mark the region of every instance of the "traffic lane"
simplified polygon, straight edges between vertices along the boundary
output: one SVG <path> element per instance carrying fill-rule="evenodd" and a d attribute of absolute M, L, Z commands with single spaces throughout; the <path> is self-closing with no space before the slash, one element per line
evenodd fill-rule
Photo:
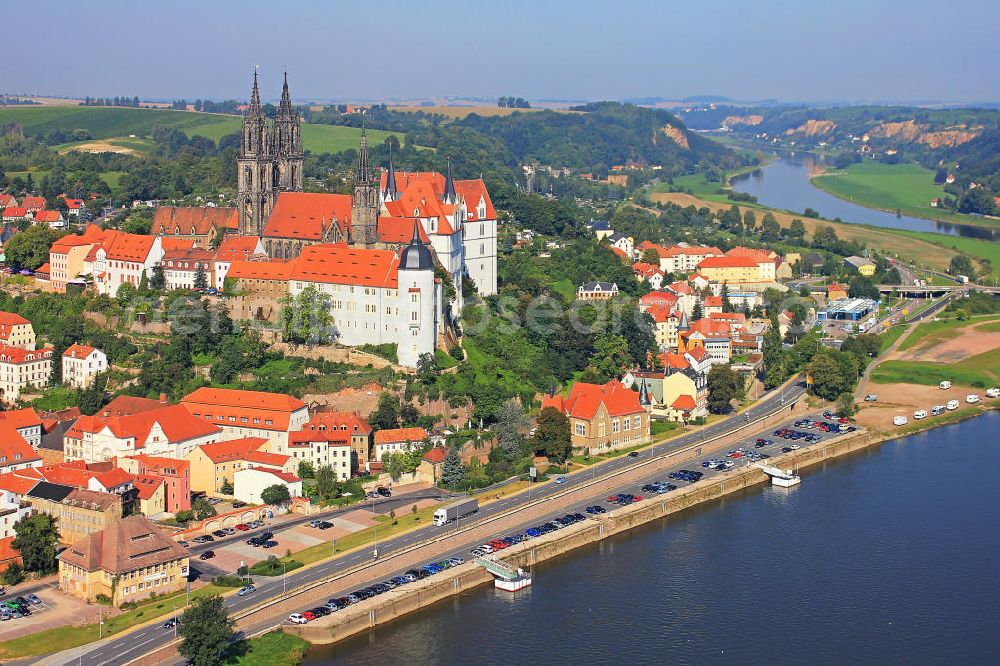
<path fill-rule="evenodd" d="M 337 568 L 345 568 L 371 561 L 369 550 L 363 549 L 346 556 L 329 561 L 298 573 L 293 572 L 282 577 L 288 589 L 332 575 Z M 753 407 L 747 410 L 752 419 L 763 413 L 769 413 L 780 404 L 792 405 L 805 391 L 799 384 L 792 387 L 766 395 Z M 734 427 L 731 419 L 704 427 L 703 431 L 683 436 L 672 442 L 661 455 L 719 434 L 730 432 Z M 399 537 L 395 537 L 379 545 L 381 552 L 386 553 L 413 542 L 426 540 L 450 527 L 446 526 L 440 527 L 431 525 Z M 265 585 L 258 594 L 243 598 L 227 597 L 227 608 L 244 609 L 268 599 L 261 599 L 261 592 L 274 590 L 275 595 L 283 582 L 276 580 Z M 517 495 L 485 505 L 480 511 L 480 516 L 489 517 L 528 501 L 527 495 Z M 625 455 L 601 465 L 602 475 L 635 465 L 634 459 Z M 532 500 L 541 499 L 566 489 L 567 484 L 545 484 L 536 491 Z M 127 634 L 117 641 L 116 649 L 120 650 L 130 646 L 132 634 Z M 582 483 L 589 481 L 585 475 L 574 474 L 567 477 L 567 482 Z M 159 646 L 172 640 L 172 633 L 162 637 Z M 127 663 L 128 659 L 114 662 L 112 663 Z M 657 475 L 665 473 L 661 470 Z"/>

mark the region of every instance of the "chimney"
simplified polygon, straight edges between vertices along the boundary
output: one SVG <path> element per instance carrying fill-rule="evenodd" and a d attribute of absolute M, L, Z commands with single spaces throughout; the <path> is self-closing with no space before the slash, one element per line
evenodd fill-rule
<path fill-rule="evenodd" d="M 109 418 L 110 416 L 110 412 L 106 410 L 103 413 L 103 417 L 105 418 Z"/>
<path fill-rule="evenodd" d="M 163 404 L 167 404 L 167 398 L 166 394 L 161 392 L 159 395 L 159 401 Z"/>

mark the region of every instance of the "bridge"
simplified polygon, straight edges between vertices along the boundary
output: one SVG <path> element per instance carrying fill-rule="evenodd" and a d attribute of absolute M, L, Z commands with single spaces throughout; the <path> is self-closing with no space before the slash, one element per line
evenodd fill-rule
<path fill-rule="evenodd" d="M 502 561 L 479 557 L 475 559 L 476 564 L 480 565 L 495 577 L 508 581 L 512 581 L 516 579 L 521 575 L 520 570 L 511 567 Z"/>

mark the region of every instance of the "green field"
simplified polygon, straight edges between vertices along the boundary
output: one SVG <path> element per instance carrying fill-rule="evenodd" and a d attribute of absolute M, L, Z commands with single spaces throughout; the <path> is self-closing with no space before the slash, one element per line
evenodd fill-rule
<path fill-rule="evenodd" d="M 235 116 L 163 109 L 145 109 L 106 107 L 42 107 L 38 108 L 0 108 L 0 124 L 16 123 L 22 126 L 27 135 L 45 134 L 57 129 L 68 131 L 75 129 L 87 129 L 93 137 L 92 141 L 59 145 L 58 149 L 72 149 L 73 145 L 90 143 L 95 140 L 108 139 L 110 143 L 130 147 L 141 152 L 146 149 L 148 137 L 156 126 L 168 126 L 183 131 L 189 136 L 203 136 L 217 142 L 224 135 L 240 132 L 241 119 Z M 314 152 L 337 152 L 357 147 L 361 129 L 330 125 L 304 124 L 302 132 L 304 148 Z M 393 133 L 403 142 L 403 134 L 369 129 L 369 142 L 380 143 Z"/>
<path fill-rule="evenodd" d="M 915 329 L 899 347 L 900 352 L 919 346 L 923 346 L 942 342 L 954 336 L 956 330 L 973 326 L 977 323 L 999 321 L 1000 317 L 993 315 L 982 317 L 976 317 L 966 321 L 961 321 L 955 318 L 924 322 Z"/>
<path fill-rule="evenodd" d="M 899 235 L 904 235 L 912 238 L 926 241 L 940 246 L 958 251 L 978 259 L 984 259 L 990 262 L 991 274 L 979 281 L 991 284 L 1000 284 L 1000 243 L 984 240 L 939 234 L 928 232 L 921 232 L 901 230 L 885 230 L 888 232 Z"/>
<path fill-rule="evenodd" d="M 29 172 L 36 184 L 40 182 L 42 178 L 48 174 L 48 170 L 41 170 L 37 171 L 14 171 L 6 172 L 6 176 L 10 179 L 18 177 L 26 179 L 29 174 Z M 115 171 L 100 172 L 99 176 L 112 188 L 117 187 L 121 178 L 127 172 Z"/>
<path fill-rule="evenodd" d="M 878 384 L 897 383 L 907 383 L 934 386 L 946 380 L 958 385 L 986 388 L 1000 384 L 1000 348 L 967 358 L 957 363 L 943 364 L 926 362 L 889 360 L 883 362 L 872 371 L 871 381 Z"/>
<path fill-rule="evenodd" d="M 234 644 L 223 663 L 227 665 L 242 666 L 295 666 L 301 663 L 304 653 L 310 648 L 310 643 L 301 638 L 279 631 L 273 631 L 257 637 Z"/>

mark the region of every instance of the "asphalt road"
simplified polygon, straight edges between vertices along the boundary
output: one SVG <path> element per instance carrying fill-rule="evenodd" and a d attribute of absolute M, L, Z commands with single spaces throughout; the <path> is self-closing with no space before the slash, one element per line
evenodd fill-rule
<path fill-rule="evenodd" d="M 746 411 L 642 452 L 639 459 L 623 456 L 601 464 L 595 471 L 603 475 L 628 469 L 643 460 L 678 449 L 705 442 L 705 458 L 718 453 L 708 449 L 712 439 L 729 433 L 741 423 L 747 423 L 786 407 L 790 410 L 806 390 L 803 382 L 792 386 L 772 391 Z M 104 666 L 125 664 L 170 642 L 175 636 L 174 630 L 162 628 L 162 621 L 110 640 L 52 656 L 44 661 L 53 664 L 78 664 L 82 666 Z M 286 589 L 323 579 L 354 566 L 372 562 L 373 551 L 363 547 L 354 552 L 300 571 L 294 571 L 276 578 L 256 577 L 257 592 L 246 597 L 227 597 L 226 604 L 231 614 L 259 604 L 266 599 L 280 597 Z M 521 505 L 590 481 L 592 475 L 578 473 L 567 476 L 564 484 L 544 483 L 528 493 L 521 493 L 484 505 L 473 520 L 478 521 L 516 508 Z M 456 529 L 456 524 L 442 526 L 429 525 L 376 544 L 381 556 Z M 468 558 L 467 550 L 477 544 L 473 543 L 441 552 L 437 559 L 455 555 Z M 622 492 L 635 492 L 635 483 L 622 488 Z M 414 494 L 398 498 L 408 504 L 412 502 Z M 350 590 L 340 590 L 330 596 L 341 596 Z M 662 470 L 654 474 L 655 478 L 666 478 Z M 203 549 L 222 544 L 205 544 Z M 565 514 L 562 510 L 552 516 Z M 302 522 L 315 518 L 311 515 Z M 597 503 L 598 497 L 589 503 Z"/>

